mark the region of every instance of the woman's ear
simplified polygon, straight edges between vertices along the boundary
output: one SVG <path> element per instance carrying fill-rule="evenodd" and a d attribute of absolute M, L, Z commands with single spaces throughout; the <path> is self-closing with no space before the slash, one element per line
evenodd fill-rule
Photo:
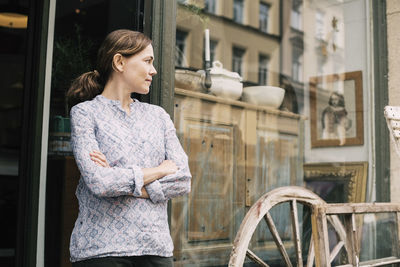
<path fill-rule="evenodd" d="M 114 55 L 113 58 L 112 66 L 114 70 L 118 72 L 122 72 L 124 70 L 124 66 L 125 62 L 124 57 L 120 54 L 118 53 Z"/>

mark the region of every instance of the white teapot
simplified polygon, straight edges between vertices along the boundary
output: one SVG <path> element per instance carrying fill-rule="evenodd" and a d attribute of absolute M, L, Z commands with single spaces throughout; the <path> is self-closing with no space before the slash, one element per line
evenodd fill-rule
<path fill-rule="evenodd" d="M 229 71 L 226 69 L 224 69 L 222 63 L 219 61 L 213 61 L 213 66 L 210 70 L 212 84 L 209 90 L 214 95 L 235 100 L 239 99 L 241 97 L 243 89 L 242 78 L 238 73 Z"/>

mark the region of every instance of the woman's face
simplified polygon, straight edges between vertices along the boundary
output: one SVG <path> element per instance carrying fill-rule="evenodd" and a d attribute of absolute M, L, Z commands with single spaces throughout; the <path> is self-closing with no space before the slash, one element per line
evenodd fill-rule
<path fill-rule="evenodd" d="M 149 92 L 149 88 L 152 82 L 152 78 L 157 72 L 153 65 L 154 55 L 153 48 L 151 44 L 139 53 L 129 57 L 124 58 L 123 78 L 128 87 L 128 90 L 133 93 L 146 94 Z"/>
<path fill-rule="evenodd" d="M 339 106 L 340 101 L 340 97 L 338 95 L 334 94 L 333 94 L 331 98 L 331 101 L 332 105 L 336 107 Z"/>

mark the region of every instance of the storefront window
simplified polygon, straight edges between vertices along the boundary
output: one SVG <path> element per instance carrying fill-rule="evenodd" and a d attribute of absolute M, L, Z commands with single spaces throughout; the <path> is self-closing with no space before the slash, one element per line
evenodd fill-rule
<path fill-rule="evenodd" d="M 259 197 L 272 189 L 290 185 L 307 187 L 329 202 L 366 202 L 375 201 L 372 194 L 373 180 L 370 161 L 374 150 L 370 134 L 372 128 L 370 110 L 372 84 L 370 61 L 372 57 L 369 1 L 352 0 L 348 1 L 275 0 L 261 1 L 219 1 L 218 14 L 209 14 L 210 1 L 177 1 L 177 30 L 185 29 L 184 42 L 188 47 L 176 63 L 176 68 L 185 68 L 190 75 L 201 77 L 196 85 L 186 82 L 182 76 L 175 76 L 175 123 L 178 134 L 188 156 L 193 177 L 191 194 L 172 201 L 172 233 L 175 245 L 175 261 L 178 266 L 226 266 L 235 236 L 246 213 Z M 274 265 L 282 264 L 282 258 L 264 221 L 255 231 L 249 247 L 259 257 Z M 288 249 L 290 258 L 295 258 L 292 230 L 289 216 L 291 208 L 287 205 L 270 211 L 278 232 Z M 205 88 L 203 67 L 206 52 L 212 54 L 211 87 Z M 299 208 L 299 218 L 304 218 L 300 226 L 302 238 L 310 234 L 308 209 Z M 205 51 L 204 44 L 205 29 L 209 29 L 211 40 L 219 40 L 215 50 Z M 376 222 L 364 220 L 369 226 L 364 229 L 366 236 L 375 240 L 370 231 Z M 176 51 L 183 51 L 182 36 L 177 34 Z M 364 251 L 375 250 L 366 239 L 362 241 Z M 362 170 L 363 175 L 355 176 L 354 171 Z M 353 182 L 361 182 L 360 186 L 354 187 Z M 308 253 L 308 247 L 302 251 Z"/>

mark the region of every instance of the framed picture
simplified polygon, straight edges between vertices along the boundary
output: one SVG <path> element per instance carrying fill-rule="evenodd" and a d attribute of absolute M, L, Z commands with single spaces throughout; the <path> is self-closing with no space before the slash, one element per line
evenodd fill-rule
<path fill-rule="evenodd" d="M 368 162 L 339 162 L 337 163 L 314 163 L 304 164 L 304 176 L 305 186 L 317 194 L 328 203 L 354 203 L 365 202 L 366 192 L 366 187 L 368 168 Z"/>
<path fill-rule="evenodd" d="M 304 164 L 304 173 L 305 187 L 309 189 L 318 195 L 328 203 L 356 203 L 365 202 L 366 198 L 366 188 L 368 169 L 368 162 L 339 162 L 335 163 L 314 163 Z M 337 234 L 330 224 L 328 224 L 328 235 L 329 245 L 331 248 L 336 246 L 340 241 Z M 362 221 L 359 216 L 357 219 L 356 217 L 357 233 L 359 233 L 357 240 L 361 242 L 362 238 Z M 340 254 L 332 261 L 332 266 L 337 265 L 341 265 L 347 259 L 342 257 L 345 256 Z M 305 233 L 303 236 L 303 240 L 308 240 L 311 234 L 311 225 L 306 224 Z M 304 219 L 308 222 L 310 214 L 305 214 Z M 362 247 L 359 242 L 358 247 Z"/>
<path fill-rule="evenodd" d="M 347 146 L 356 145 L 362 145 L 364 141 L 363 130 L 363 100 L 362 75 L 362 71 L 357 71 L 338 74 L 333 74 L 324 76 L 310 77 L 310 96 L 311 140 L 311 147 Z"/>

